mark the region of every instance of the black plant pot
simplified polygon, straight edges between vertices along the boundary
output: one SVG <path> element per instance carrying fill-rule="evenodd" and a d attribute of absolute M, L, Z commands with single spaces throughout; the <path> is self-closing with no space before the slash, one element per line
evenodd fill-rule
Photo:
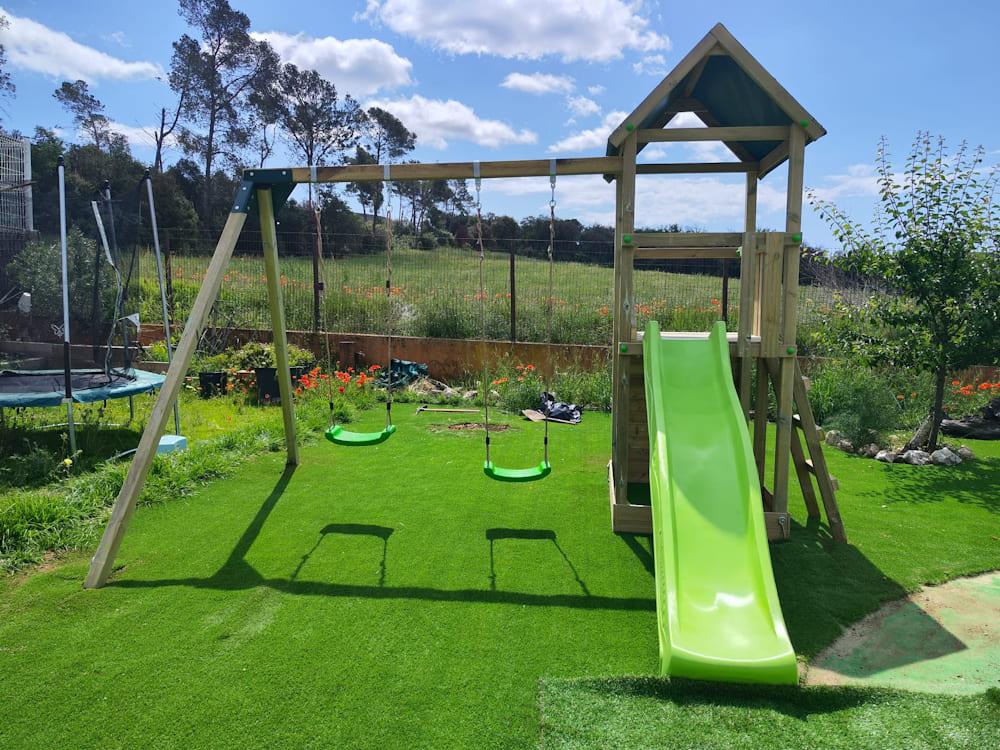
<path fill-rule="evenodd" d="M 199 372 L 199 389 L 200 395 L 204 398 L 208 398 L 218 395 L 225 395 L 227 386 L 227 372 L 223 371 L 216 372 Z"/>
<path fill-rule="evenodd" d="M 280 391 L 277 379 L 277 369 L 272 367 L 254 367 L 256 379 L 258 403 L 263 404 L 281 404 Z M 298 381 L 308 370 L 303 366 L 289 367 L 293 389 Z"/>
<path fill-rule="evenodd" d="M 254 367 L 256 384 L 258 403 L 263 405 L 270 404 L 280 404 L 280 392 L 276 375 L 276 368 L 270 367 Z"/>

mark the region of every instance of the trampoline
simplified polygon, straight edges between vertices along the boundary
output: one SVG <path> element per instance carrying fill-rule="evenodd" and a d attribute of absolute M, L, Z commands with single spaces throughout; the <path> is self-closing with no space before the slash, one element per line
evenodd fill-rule
<path fill-rule="evenodd" d="M 86 370 L 72 370 L 70 380 L 72 402 L 85 404 L 130 397 L 159 389 L 166 376 L 138 369 L 113 370 L 109 373 L 98 369 Z M 64 370 L 2 370 L 0 374 L 0 408 L 39 407 L 58 406 L 64 402 L 67 391 Z"/>

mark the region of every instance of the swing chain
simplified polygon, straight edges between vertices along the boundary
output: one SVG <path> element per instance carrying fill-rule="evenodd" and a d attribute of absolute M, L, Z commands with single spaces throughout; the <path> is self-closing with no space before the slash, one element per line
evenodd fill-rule
<path fill-rule="evenodd" d="M 387 304 L 387 353 L 388 381 L 386 401 L 386 429 L 392 426 L 391 409 L 392 405 L 393 385 L 392 356 L 393 328 L 394 320 L 392 306 L 392 248 L 393 234 L 391 204 L 392 196 L 392 183 L 390 173 L 390 164 L 385 164 L 384 169 L 384 178 L 386 194 L 386 211 L 385 215 L 386 229 L 386 280 L 385 284 Z"/>
<path fill-rule="evenodd" d="M 554 247 L 556 226 L 555 221 L 555 214 L 556 200 L 555 196 L 556 184 L 556 159 L 550 159 L 550 180 L 551 196 L 549 204 L 550 209 L 549 244 L 547 253 L 548 267 L 547 331 L 547 355 L 549 366 L 553 366 L 552 357 L 554 286 Z M 547 465 L 549 461 L 548 449 L 549 445 L 549 421 L 547 417 L 544 422 L 543 455 L 544 461 Z M 549 385 L 547 373 L 544 377 L 547 391 Z"/>
<path fill-rule="evenodd" d="M 482 335 L 481 340 L 481 356 L 483 369 L 482 378 L 482 389 L 484 409 L 484 423 L 486 462 L 490 463 L 490 443 L 489 402 L 490 392 L 489 388 L 486 340 L 487 336 L 487 322 L 485 278 L 485 254 L 483 242 L 483 234 L 481 208 L 481 193 L 482 181 L 479 161 L 473 161 L 473 170 L 476 198 L 476 230 L 479 259 L 479 291 Z"/>

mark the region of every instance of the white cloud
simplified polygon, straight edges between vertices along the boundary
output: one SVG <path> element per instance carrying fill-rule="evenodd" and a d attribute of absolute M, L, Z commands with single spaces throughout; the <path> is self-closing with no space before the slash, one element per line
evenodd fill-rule
<path fill-rule="evenodd" d="M 598 148 L 604 146 L 610 133 L 627 117 L 628 113 L 623 111 L 614 111 L 607 114 L 601 124 L 593 128 L 575 133 L 547 147 L 550 153 L 579 152 Z"/>
<path fill-rule="evenodd" d="M 560 93 L 568 93 L 574 90 L 574 83 L 572 77 L 547 74 L 539 72 L 528 74 L 514 72 L 507 75 L 502 83 L 501 87 L 533 94 Z"/>
<path fill-rule="evenodd" d="M 398 54 L 391 45 L 376 39 L 338 39 L 332 36 L 312 37 L 302 33 L 292 35 L 279 32 L 254 32 L 250 35 L 258 40 L 267 40 L 284 60 L 302 69 L 315 70 L 336 85 L 341 92 L 359 96 L 366 96 L 381 90 L 391 89 L 411 84 L 412 62 Z"/>
<path fill-rule="evenodd" d="M 682 225 L 691 225 L 734 228 L 741 225 L 745 206 L 744 180 L 713 176 L 642 177 L 636 196 L 636 224 L 640 226 L 660 226 L 676 222 Z M 605 182 L 599 175 L 559 178 L 557 185 L 557 214 L 574 217 L 586 222 L 614 223 L 614 186 Z M 508 196 L 519 197 L 538 195 L 540 212 L 547 209 L 549 186 L 547 178 L 490 179 L 488 189 Z M 782 185 L 763 183 L 758 187 L 758 203 L 762 212 L 783 210 L 785 206 L 785 194 Z"/>
<path fill-rule="evenodd" d="M 664 76 L 668 72 L 666 66 L 666 59 L 662 54 L 646 55 L 638 62 L 633 64 L 633 69 L 635 73 L 642 75 Z"/>
<path fill-rule="evenodd" d="M 117 30 L 119 31 L 114 31 L 102 36 L 103 39 L 113 42 L 124 48 L 130 48 L 132 45 L 128 41 L 126 35 L 123 31 Z"/>
<path fill-rule="evenodd" d="M 0 6 L 0 13 L 8 18 L 9 24 L 7 28 L 0 30 L 0 43 L 5 47 L 9 61 L 12 66 L 54 77 L 85 80 L 91 82 L 102 79 L 126 80 L 131 79 L 151 79 L 164 75 L 162 70 L 156 63 L 145 61 L 130 62 L 120 59 L 75 41 L 65 33 L 54 30 L 29 18 L 15 16 Z"/>
<path fill-rule="evenodd" d="M 601 95 L 605 90 L 604 86 L 595 84 L 587 87 L 587 91 L 593 96 Z"/>
<path fill-rule="evenodd" d="M 155 148 L 155 140 L 154 133 L 157 132 L 157 127 L 151 125 L 146 127 L 129 125 L 116 121 L 109 121 L 108 126 L 113 132 L 118 133 L 126 137 L 130 145 L 144 147 Z M 165 142 L 165 146 L 170 147 L 176 145 L 176 140 L 173 135 L 169 135 Z"/>
<path fill-rule="evenodd" d="M 824 179 L 825 185 L 813 189 L 812 193 L 821 200 L 831 201 L 843 198 L 876 196 L 878 192 L 877 179 L 871 166 L 866 164 L 849 165 L 845 173 L 828 175 Z"/>
<path fill-rule="evenodd" d="M 745 197 L 744 180 L 712 176 L 672 176 L 668 177 L 642 177 L 636 193 L 636 225 L 641 226 L 662 226 L 673 223 L 731 229 L 742 225 Z M 571 216 L 585 222 L 614 223 L 615 188 L 598 175 L 589 175 L 582 177 L 561 177 L 556 185 L 557 215 Z M 549 182 L 547 177 L 491 180 L 487 184 L 489 191 L 515 197 L 538 196 L 538 212 L 548 209 Z M 762 182 L 758 188 L 757 199 L 761 212 L 784 210 L 785 194 L 781 185 Z"/>
<path fill-rule="evenodd" d="M 489 54 L 507 58 L 539 59 L 549 55 L 557 55 L 568 61 L 584 59 L 602 61 L 621 58 L 624 50 L 629 49 L 645 52 L 670 48 L 669 38 L 650 29 L 650 20 L 642 14 L 640 0 L 506 0 L 492 3 L 463 0 L 369 0 L 362 17 L 386 25 L 394 31 L 454 54 Z"/>
<path fill-rule="evenodd" d="M 469 141 L 482 146 L 494 148 L 510 144 L 529 144 L 537 142 L 537 135 L 528 129 L 517 130 L 502 121 L 480 118 L 473 109 L 456 100 L 428 99 L 418 94 L 408 98 L 392 100 L 374 100 L 366 102 L 365 107 L 375 106 L 388 110 L 398 117 L 405 126 L 417 134 L 419 144 L 438 149 L 445 149 L 451 140 Z"/>
<path fill-rule="evenodd" d="M 599 113 L 601 108 L 595 101 L 584 96 L 569 96 L 566 101 L 568 108 L 575 114 L 579 116 L 586 116 Z"/>

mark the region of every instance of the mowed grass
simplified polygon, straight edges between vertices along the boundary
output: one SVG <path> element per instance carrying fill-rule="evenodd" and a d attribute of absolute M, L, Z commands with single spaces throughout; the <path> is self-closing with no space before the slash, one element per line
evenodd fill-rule
<path fill-rule="evenodd" d="M 985 749 L 1000 746 L 1000 690 L 964 697 L 927 695 L 872 688 L 775 688 L 765 689 L 640 678 L 614 678 L 610 679 L 546 680 L 541 690 L 542 747 L 561 750 L 589 748 L 668 748 L 680 750 L 756 750 L 760 748 L 855 750 L 859 748 L 938 750 L 945 748 Z"/>
<path fill-rule="evenodd" d="M 132 748 L 531 747 L 540 741 L 539 680 L 545 680 L 542 699 L 545 747 L 735 747 L 748 735 L 754 747 L 836 746 L 838 726 L 895 721 L 897 734 L 846 732 L 858 747 L 887 748 L 886 738 L 971 737 L 970 716 L 993 723 L 987 699 L 964 704 L 886 692 L 798 690 L 747 694 L 655 680 L 651 689 L 616 680 L 561 683 L 561 679 L 651 675 L 657 668 L 652 562 L 647 540 L 610 534 L 605 466 L 609 449 L 610 418 L 589 412 L 579 427 L 553 426 L 553 476 L 528 486 L 495 484 L 481 476 L 482 434 L 443 428 L 468 416 L 402 414 L 399 434 L 375 449 L 306 446 L 300 468 L 283 474 L 280 453 L 249 460 L 238 475 L 161 505 L 140 508 L 125 540 L 112 586 L 97 592 L 80 589 L 87 560 L 71 555 L 60 567 L 0 583 L 0 747 Z M 981 460 L 955 469 L 882 465 L 831 451 L 830 464 L 841 483 L 840 502 L 852 545 L 833 545 L 822 528 L 807 524 L 795 491 L 793 541 L 771 548 L 782 605 L 796 651 L 808 658 L 857 618 L 922 583 L 1000 567 L 999 445 L 971 442 Z M 495 461 L 516 467 L 538 461 L 540 426 L 515 421 L 516 429 L 494 436 Z M 360 418 L 357 430 L 376 425 L 382 417 L 376 409 Z M 715 720 L 714 734 L 698 733 Z"/>
<path fill-rule="evenodd" d="M 397 246 L 393 253 L 393 328 L 400 335 L 463 338 L 482 336 L 478 255 L 469 248 L 442 247 L 426 251 Z M 390 315 L 385 296 L 385 254 L 365 254 L 351 254 L 324 261 L 324 325 L 331 331 L 369 333 L 385 331 Z M 613 268 L 594 264 L 558 261 L 553 270 L 553 337 L 557 343 L 608 344 L 613 314 Z M 638 265 L 634 279 L 640 329 L 651 318 L 674 330 L 706 330 L 722 316 L 722 278 L 718 275 L 667 272 L 645 269 Z M 269 320 L 262 257 L 240 254 L 232 259 L 224 282 L 216 315 L 218 323 L 267 328 Z M 516 299 L 519 340 L 544 341 L 547 337 L 548 263 L 535 258 L 517 257 Z M 313 323 L 313 265 L 309 257 L 287 256 L 281 259 L 287 322 L 290 329 L 311 330 Z M 501 339 L 509 337 L 510 302 L 509 255 L 490 251 L 485 262 L 487 337 Z M 171 262 L 177 318 L 185 318 L 207 266 L 209 256 L 174 255 Z M 834 291 L 825 287 L 805 286 L 800 292 L 800 318 L 803 325 L 830 314 Z M 154 262 L 150 254 L 141 255 L 144 319 L 156 320 L 160 314 Z M 729 319 L 736 325 L 739 301 L 738 270 L 733 262 L 728 290 Z"/>

